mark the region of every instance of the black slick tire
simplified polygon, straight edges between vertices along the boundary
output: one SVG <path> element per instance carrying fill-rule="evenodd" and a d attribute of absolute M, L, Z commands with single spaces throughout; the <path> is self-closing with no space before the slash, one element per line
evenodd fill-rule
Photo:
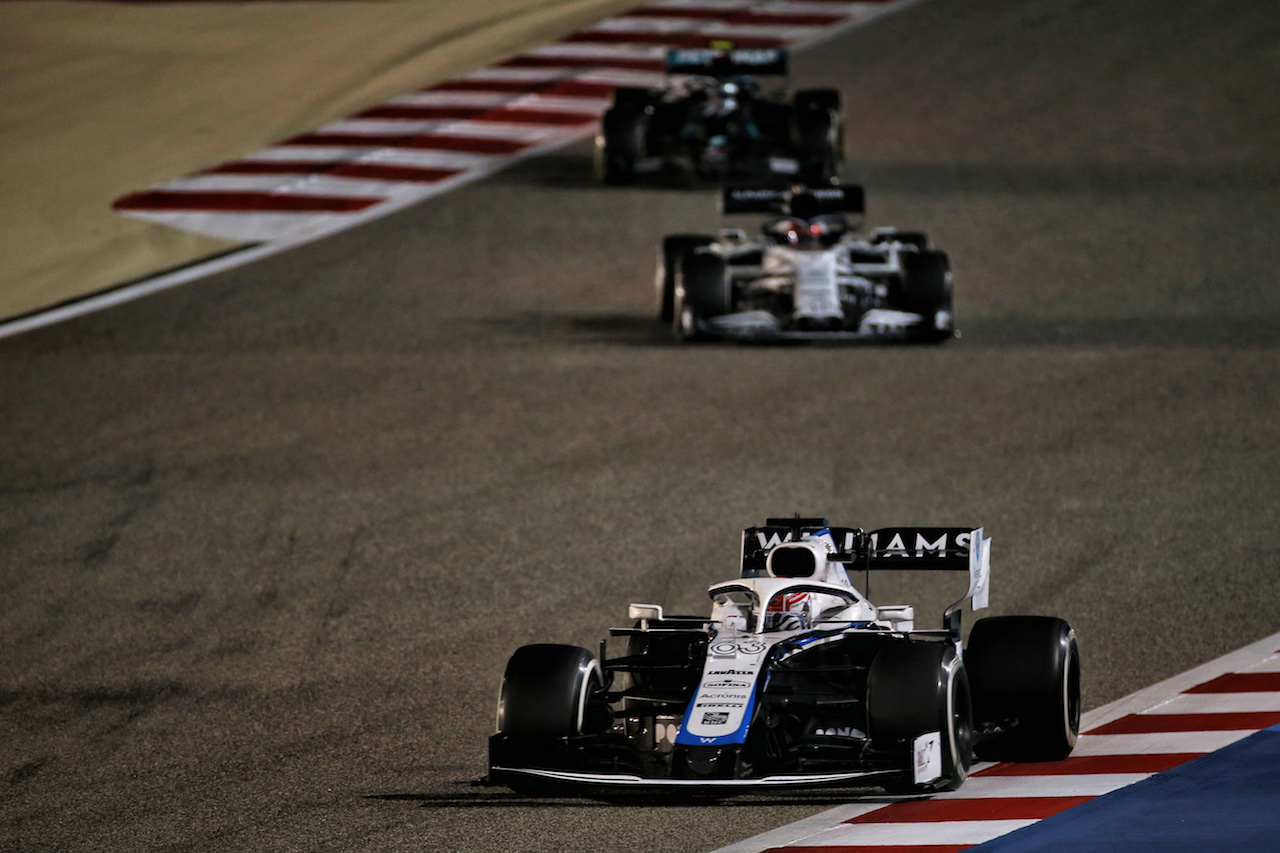
<path fill-rule="evenodd" d="M 940 314 L 950 315 L 953 310 L 952 281 L 948 256 L 942 251 L 922 250 L 914 252 L 902 252 L 900 256 L 903 268 L 903 283 L 900 297 L 902 310 L 921 315 L 925 321 L 922 328 L 915 334 L 914 339 L 924 343 L 942 343 L 954 336 L 950 321 L 942 328 L 937 327 L 935 319 Z"/>
<path fill-rule="evenodd" d="M 937 731 L 941 738 L 942 765 L 940 778 L 918 785 L 909 778 L 885 786 L 892 792 L 914 792 L 952 790 L 959 787 L 967 777 L 972 758 L 973 716 L 971 693 L 965 666 L 951 643 L 919 641 L 890 644 L 882 649 L 873 660 L 868 676 L 868 727 L 873 743 L 882 748 L 908 748 L 917 737 Z"/>
<path fill-rule="evenodd" d="M 709 252 L 692 252 L 682 255 L 675 283 L 672 326 L 677 342 L 700 342 L 710 338 L 703 326 L 703 320 L 728 313 L 732 310 L 729 278 L 724 258 Z"/>
<path fill-rule="evenodd" d="M 703 235 L 679 234 L 665 237 L 659 250 L 658 267 L 655 277 L 655 292 L 658 316 L 662 323 L 671 323 L 674 317 L 675 283 L 677 270 L 682 257 L 696 248 L 714 243 L 714 238 Z"/>
<path fill-rule="evenodd" d="M 497 708 L 497 734 L 490 738 L 489 759 L 489 778 L 506 785 L 520 793 L 533 796 L 555 796 L 563 792 L 547 780 L 519 773 L 516 769 L 557 767 L 564 759 L 568 739 L 577 735 L 601 733 L 609 724 L 608 708 L 603 701 L 603 688 L 599 665 L 591 652 L 578 647 L 553 644 L 540 644 L 520 647 L 509 660 L 504 675 Z"/>
<path fill-rule="evenodd" d="M 612 185 L 625 185 L 634 183 L 636 178 L 635 169 L 636 160 L 644 156 L 646 131 L 645 114 L 629 106 L 620 106 L 609 110 L 602 116 L 600 132 L 597 136 L 595 162 L 597 175 L 604 183 Z"/>
<path fill-rule="evenodd" d="M 1064 759 L 1073 751 L 1079 732 L 1081 707 L 1080 654 L 1073 629 L 1062 619 L 1037 616 L 1005 616 L 980 619 L 971 631 L 965 656 L 973 687 L 976 718 L 980 726 L 997 722 L 1002 730 L 977 744 L 977 755 L 984 760 L 1025 761 L 1052 761 Z"/>
<path fill-rule="evenodd" d="M 792 141 L 801 162 L 801 178 L 810 186 L 834 185 L 838 183 L 844 156 L 843 120 L 840 93 L 833 89 L 811 89 L 798 91 L 793 98 Z"/>
<path fill-rule="evenodd" d="M 906 310 L 932 317 L 934 311 L 950 308 L 952 301 L 952 289 L 949 260 L 945 252 L 927 250 L 901 253 L 904 276 L 904 297 Z"/>
<path fill-rule="evenodd" d="M 504 674 L 497 712 L 497 730 L 514 738 L 551 739 L 581 734 L 591 722 L 588 711 L 593 691 L 600 690 L 601 678 L 598 662 L 589 651 L 575 646 L 552 644 L 539 644 L 520 647 L 509 660 Z"/>

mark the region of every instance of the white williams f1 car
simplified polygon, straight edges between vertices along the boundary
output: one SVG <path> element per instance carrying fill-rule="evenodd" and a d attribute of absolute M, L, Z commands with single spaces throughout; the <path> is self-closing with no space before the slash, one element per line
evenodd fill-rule
<path fill-rule="evenodd" d="M 871 531 L 829 526 L 824 518 L 772 519 L 743 533 L 740 577 L 710 586 L 711 616 L 667 616 L 659 605 L 631 604 L 632 627 L 610 629 L 626 648 L 615 656 L 566 645 L 530 645 L 517 650 L 506 667 L 489 754 L 489 780 L 523 793 L 543 795 L 645 791 L 730 793 L 749 789 L 818 786 L 882 787 L 893 792 L 951 790 L 963 783 L 973 757 L 1023 762 L 1065 759 L 1075 746 L 1080 720 L 1080 658 L 1073 629 L 1061 619 L 1031 615 L 979 619 L 962 648 L 959 613 L 965 600 L 978 610 L 988 603 L 990 540 L 971 528 L 894 528 Z M 912 606 L 875 606 L 852 585 L 848 576 L 894 570 L 963 571 L 970 581 L 965 595 L 946 610 L 941 629 L 916 630 Z"/>
<path fill-rule="evenodd" d="M 856 236 L 845 214 L 863 214 L 865 207 L 862 187 L 849 185 L 817 189 L 729 188 L 722 192 L 723 213 L 772 212 L 756 237 L 739 228 L 723 228 L 718 236 L 686 234 L 666 236 L 660 249 L 655 285 L 659 318 L 672 326 L 680 342 L 720 338 L 763 341 L 833 339 L 941 342 L 954 336 L 951 272 L 947 254 L 929 248 L 925 234 L 878 227 L 865 238 Z"/>

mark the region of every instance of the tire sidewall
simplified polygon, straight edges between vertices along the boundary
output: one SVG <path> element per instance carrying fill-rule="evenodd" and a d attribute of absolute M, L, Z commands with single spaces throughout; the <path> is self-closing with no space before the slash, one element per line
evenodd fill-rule
<path fill-rule="evenodd" d="M 910 746 L 921 735 L 937 731 L 942 739 L 942 776 L 937 780 L 917 786 L 908 779 L 904 784 L 890 786 L 897 791 L 952 790 L 964 782 L 972 759 L 972 712 L 971 691 L 964 663 L 951 644 L 925 641 L 907 641 L 882 648 L 873 661 L 868 677 L 867 713 L 871 739 L 879 748 L 892 750 Z"/>
<path fill-rule="evenodd" d="M 498 733 L 518 738 L 553 739 L 582 734 L 587 706 L 592 691 L 600 689 L 602 679 L 599 663 L 589 651 L 578 647 L 553 644 L 521 646 L 508 662 L 500 691 L 496 719 Z"/>
<path fill-rule="evenodd" d="M 675 295 L 677 271 L 685 255 L 702 246 L 710 245 L 716 241 L 711 236 L 692 234 L 678 234 L 665 237 L 658 251 L 658 268 L 655 275 L 655 297 L 658 316 L 661 322 L 671 323 L 675 315 Z"/>

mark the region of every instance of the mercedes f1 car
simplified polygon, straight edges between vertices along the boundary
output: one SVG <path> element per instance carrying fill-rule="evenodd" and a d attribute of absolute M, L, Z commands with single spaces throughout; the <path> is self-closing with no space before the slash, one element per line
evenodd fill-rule
<path fill-rule="evenodd" d="M 973 758 L 1047 762 L 1067 757 L 1076 743 L 1080 717 L 1080 657 L 1073 629 L 1060 618 L 1006 615 L 978 620 L 963 647 L 959 614 L 966 600 L 977 610 L 988 604 L 990 542 L 979 528 L 894 528 L 875 530 L 830 526 L 824 518 L 773 519 L 743 532 L 740 577 L 710 586 L 710 617 L 665 615 L 661 605 L 631 604 L 632 626 L 610 629 L 623 647 L 613 656 L 603 641 L 598 655 L 580 647 L 546 644 L 521 647 L 507 663 L 497 710 L 497 731 L 489 740 L 489 780 L 532 795 L 632 791 L 728 794 L 753 789 L 819 786 L 881 787 L 895 793 L 952 790 L 964 782 Z M 849 580 L 894 570 L 962 571 L 970 578 L 967 593 L 945 611 L 940 629 L 917 629 L 911 605 L 875 606 Z"/>
<path fill-rule="evenodd" d="M 601 179 L 609 184 L 628 184 L 645 178 L 688 185 L 704 183 L 787 183 L 799 181 L 814 185 L 836 183 L 843 161 L 843 124 L 839 91 L 831 89 L 806 89 L 787 99 L 784 87 L 766 89 L 761 78 L 787 75 L 787 53 L 779 49 L 673 49 L 668 54 L 666 85 L 653 89 L 623 87 L 616 89 L 610 108 L 604 113 L 597 139 L 597 170 Z"/>
<path fill-rule="evenodd" d="M 727 188 L 722 191 L 723 213 L 773 212 L 754 237 L 741 228 L 723 228 L 718 236 L 687 234 L 667 236 L 660 247 L 655 285 L 659 318 L 672 326 L 678 341 L 696 341 L 716 338 L 763 341 L 836 339 L 941 342 L 955 336 L 950 265 L 946 253 L 931 249 L 924 233 L 877 227 L 865 237 L 856 236 L 847 215 L 865 212 L 864 191 L 857 185 L 813 189 Z"/>

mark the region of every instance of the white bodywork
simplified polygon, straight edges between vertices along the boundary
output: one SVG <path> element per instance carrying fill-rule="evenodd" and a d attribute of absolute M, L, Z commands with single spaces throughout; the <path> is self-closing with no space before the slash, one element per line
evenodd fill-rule
<path fill-rule="evenodd" d="M 735 293 L 740 294 L 740 310 L 704 318 L 705 329 L 729 338 L 833 338 L 864 339 L 903 338 L 922 329 L 946 334 L 954 331 L 954 318 L 949 306 L 925 315 L 893 307 L 892 289 L 905 279 L 903 254 L 917 252 L 916 244 L 897 241 L 894 229 L 877 229 L 867 240 L 847 233 L 827 247 L 778 245 L 766 240 L 750 238 L 740 228 L 722 230 L 718 241 L 705 249 L 725 258 Z M 772 294 L 776 301 L 791 305 L 790 315 L 750 304 L 766 294 Z"/>
<path fill-rule="evenodd" d="M 710 586 L 708 591 L 713 603 L 710 617 L 700 627 L 674 628 L 661 624 L 666 617 L 660 604 L 630 604 L 629 616 L 639 622 L 637 629 L 614 629 L 623 633 L 709 631 L 700 680 L 682 715 L 658 714 L 652 721 L 654 751 L 668 753 L 678 747 L 726 747 L 745 742 L 756 704 L 769 677 L 771 662 L 779 662 L 825 643 L 835 643 L 855 632 L 937 634 L 946 631 L 914 631 L 914 609 L 908 605 L 874 606 L 850 581 L 844 563 L 850 559 L 849 542 L 837 545 L 829 528 L 792 539 L 790 534 L 759 532 L 751 542 L 754 555 L 767 550 L 762 572 L 757 562 L 748 569 L 745 533 L 742 577 Z M 859 769 L 838 772 L 781 774 L 752 778 L 652 778 L 629 773 L 493 765 L 492 771 L 563 783 L 641 789 L 735 789 L 875 783 L 896 770 Z M 969 585 L 965 595 L 948 609 L 948 614 L 968 599 L 976 610 L 986 606 L 989 587 L 989 541 L 980 529 L 949 528 L 926 531 L 903 529 L 882 543 L 873 531 L 867 539 L 877 559 L 906 561 L 949 551 L 948 536 L 956 549 L 968 550 Z M 944 772 L 944 737 L 939 731 L 921 734 L 910 743 L 910 778 L 916 786 L 940 779 Z M 866 732 L 838 727 L 814 732 L 819 737 L 865 738 Z M 959 656 L 947 672 L 954 678 Z M 776 617 L 796 620 L 779 626 Z"/>

